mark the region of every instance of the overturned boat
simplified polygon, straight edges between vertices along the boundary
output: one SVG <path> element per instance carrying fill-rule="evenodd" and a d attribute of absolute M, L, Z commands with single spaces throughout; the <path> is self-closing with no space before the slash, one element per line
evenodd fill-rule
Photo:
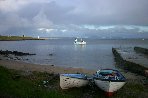
<path fill-rule="evenodd" d="M 97 71 L 95 75 L 94 76 L 94 81 L 97 86 L 101 89 L 106 92 L 107 96 L 111 96 L 114 94 L 112 93 L 118 90 L 125 84 L 126 80 L 126 79 L 118 70 L 110 69 L 103 69 L 98 71 Z"/>
<path fill-rule="evenodd" d="M 80 87 L 85 86 L 90 82 L 87 80 L 87 76 L 83 74 L 60 74 L 60 86 L 62 89 L 66 89 L 74 87 Z"/>

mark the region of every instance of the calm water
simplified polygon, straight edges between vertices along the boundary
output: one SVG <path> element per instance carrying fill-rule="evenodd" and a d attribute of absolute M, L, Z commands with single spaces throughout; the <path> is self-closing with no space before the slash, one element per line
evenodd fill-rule
<path fill-rule="evenodd" d="M 83 68 L 90 69 L 109 68 L 115 68 L 114 55 L 113 57 L 112 51 L 112 47 L 129 47 L 140 46 L 148 48 L 148 40 L 109 40 L 89 39 L 84 39 L 87 43 L 87 44 L 82 46 L 80 45 L 74 45 L 73 43 L 74 39 L 68 39 L 64 38 L 66 39 L 55 39 L 32 41 L 34 40 L 28 41 L 0 41 L 0 50 L 8 50 L 15 51 L 15 50 L 23 52 L 36 53 L 36 55 L 32 56 L 23 56 L 22 59 L 23 61 L 31 63 L 40 64 L 52 64 L 57 66 L 72 67 Z"/>

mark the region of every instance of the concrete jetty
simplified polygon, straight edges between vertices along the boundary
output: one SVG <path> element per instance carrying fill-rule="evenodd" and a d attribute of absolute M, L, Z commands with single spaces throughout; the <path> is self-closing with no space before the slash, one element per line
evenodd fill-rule
<path fill-rule="evenodd" d="M 147 58 L 141 54 L 136 53 L 133 48 L 112 48 L 112 51 L 115 57 L 115 60 L 117 64 L 118 65 L 122 68 L 126 70 L 128 70 L 134 73 L 139 74 L 145 76 L 147 76 L 147 73 L 146 73 L 148 69 L 148 58 Z"/>
<path fill-rule="evenodd" d="M 117 52 L 121 54 L 122 58 L 127 61 L 133 62 L 137 64 L 141 64 L 140 65 L 145 67 L 148 68 L 148 56 L 145 55 L 141 53 L 137 53 L 136 50 L 135 52 L 133 48 L 116 48 Z"/>

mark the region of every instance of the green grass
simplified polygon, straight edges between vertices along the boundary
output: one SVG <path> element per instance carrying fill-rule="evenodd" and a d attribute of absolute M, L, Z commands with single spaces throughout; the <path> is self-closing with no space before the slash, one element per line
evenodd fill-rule
<path fill-rule="evenodd" d="M 63 95 L 58 93 L 61 93 L 57 91 L 57 89 L 50 88 L 52 89 L 50 90 L 47 89 L 49 88 L 45 88 L 42 82 L 43 80 L 47 80 L 47 75 L 49 79 L 50 77 L 50 75 L 44 73 L 40 73 L 34 72 L 33 74 L 25 76 L 18 73 L 20 73 L 19 71 L 9 70 L 5 68 L 1 67 L 0 68 L 0 95 L 3 96 L 10 96 L 14 97 L 29 98 L 27 97 L 32 98 L 32 97 L 39 98 L 48 98 L 46 97 L 51 98 L 51 97 L 54 98 L 59 98 L 63 96 Z M 59 80 L 54 79 L 54 81 L 58 81 Z M 52 83 L 53 81 L 52 79 L 51 81 L 48 81 Z M 66 98 L 69 98 L 67 97 L 66 96 L 65 94 L 65 97 Z M 49 84 L 51 83 L 47 84 L 47 85 L 51 85 Z M 18 76 L 19 74 L 19 78 Z M 18 77 L 15 77 L 16 76 Z"/>
<path fill-rule="evenodd" d="M 7 69 L 3 67 L 0 67 L 0 97 L 17 98 L 106 98 L 103 91 L 102 91 L 97 87 L 96 86 L 91 84 L 85 87 L 77 88 L 73 88 L 66 90 L 62 90 L 59 85 L 59 76 L 54 74 L 49 74 L 45 72 L 41 73 L 42 72 L 26 72 L 13 70 Z M 136 83 L 132 82 L 128 82 L 125 86 L 115 93 L 115 95 L 111 98 L 148 98 L 148 93 L 147 95 L 148 90 L 147 87 L 141 84 Z M 48 81 L 44 86 L 43 81 Z"/>

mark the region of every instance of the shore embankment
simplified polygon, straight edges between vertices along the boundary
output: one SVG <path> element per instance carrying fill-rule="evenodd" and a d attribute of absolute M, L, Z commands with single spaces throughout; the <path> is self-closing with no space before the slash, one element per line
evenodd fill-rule
<path fill-rule="evenodd" d="M 123 58 L 121 54 L 118 52 L 117 48 L 112 48 L 112 51 L 114 55 L 116 63 L 118 63 L 116 64 L 120 66 L 118 67 L 125 69 L 123 70 L 128 70 L 132 72 L 140 75 L 147 76 L 146 70 L 147 72 L 148 68 L 142 65 L 138 64 L 134 62 L 128 61 L 127 59 Z"/>

